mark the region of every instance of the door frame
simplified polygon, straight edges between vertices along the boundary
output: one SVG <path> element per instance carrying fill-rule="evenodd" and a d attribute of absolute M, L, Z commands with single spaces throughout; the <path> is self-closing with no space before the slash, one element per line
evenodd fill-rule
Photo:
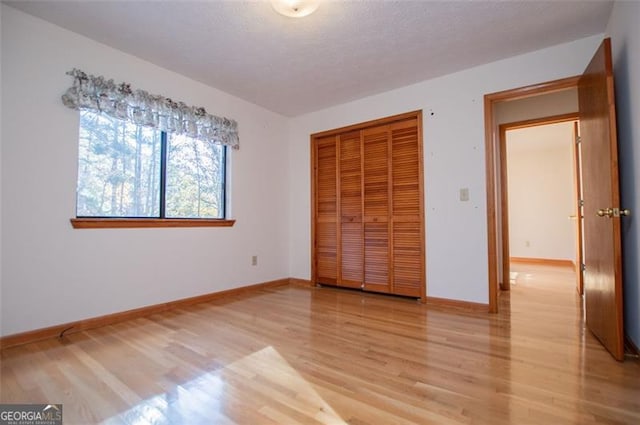
<path fill-rule="evenodd" d="M 510 290 L 510 254 L 509 231 L 508 184 L 508 160 L 506 140 L 506 132 L 512 130 L 569 122 L 577 122 L 579 119 L 579 112 L 569 113 L 501 124 L 499 126 L 499 164 L 501 177 L 499 182 L 500 190 L 500 211 L 502 254 L 502 270 L 503 282 L 500 283 L 500 289 L 507 291 Z M 579 183 L 580 181 L 580 167 L 578 161 L 575 133 L 572 143 L 572 147 L 574 166 L 574 188 L 576 188 L 576 198 L 574 201 L 577 206 L 580 195 Z M 582 243 L 580 224 L 578 222 L 576 230 L 576 272 L 578 273 L 578 267 L 582 263 L 582 259 L 580 255 Z M 580 210 L 577 210 L 576 215 L 580 218 Z"/>
<path fill-rule="evenodd" d="M 501 155 L 499 127 L 495 121 L 494 107 L 497 103 L 551 93 L 570 88 L 578 88 L 579 76 L 565 78 L 488 94 L 484 96 L 485 146 L 485 159 L 487 200 L 488 274 L 489 310 L 492 313 L 498 313 L 499 270 L 502 266 L 499 259 L 503 257 L 502 242 L 498 243 L 499 231 L 502 227 L 502 211 L 500 199 L 501 192 L 499 187 L 501 168 Z"/>

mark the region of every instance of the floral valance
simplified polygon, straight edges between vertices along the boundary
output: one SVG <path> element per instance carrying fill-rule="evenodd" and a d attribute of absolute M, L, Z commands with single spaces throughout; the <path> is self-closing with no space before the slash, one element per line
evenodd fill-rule
<path fill-rule="evenodd" d="M 88 75 L 80 70 L 74 69 L 66 73 L 74 78 L 73 84 L 62 97 L 63 104 L 71 109 L 97 111 L 119 119 L 127 120 L 138 125 L 156 128 L 163 131 L 186 135 L 204 141 L 231 146 L 235 149 L 239 149 L 239 141 L 237 123 L 233 120 L 208 114 L 203 107 L 188 106 L 182 102 L 176 102 L 164 96 L 154 95 L 142 90 L 132 90 L 130 84 L 126 83 L 117 84 L 111 79 L 107 80 L 101 76 Z"/>

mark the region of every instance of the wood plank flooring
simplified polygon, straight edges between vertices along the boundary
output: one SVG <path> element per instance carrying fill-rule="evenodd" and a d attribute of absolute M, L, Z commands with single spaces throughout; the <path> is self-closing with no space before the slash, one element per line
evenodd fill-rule
<path fill-rule="evenodd" d="M 64 424 L 278 424 L 381 425 L 404 424 L 640 424 L 640 367 L 636 359 L 616 363 L 583 326 L 580 303 L 573 287 L 573 275 L 570 269 L 517 265 L 518 276 L 511 292 L 501 294 L 499 315 L 452 312 L 420 304 L 413 300 L 327 288 L 279 287 L 213 302 L 46 341 L 6 349 L 1 352 L 0 402 L 63 403 Z"/>

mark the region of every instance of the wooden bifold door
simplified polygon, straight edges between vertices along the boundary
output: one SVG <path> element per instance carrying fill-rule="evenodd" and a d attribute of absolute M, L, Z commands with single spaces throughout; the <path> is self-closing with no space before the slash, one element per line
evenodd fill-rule
<path fill-rule="evenodd" d="M 421 113 L 418 111 L 311 135 L 312 171 L 312 281 L 316 283 L 363 289 L 370 291 L 410 296 L 425 299 L 424 220 Z"/>

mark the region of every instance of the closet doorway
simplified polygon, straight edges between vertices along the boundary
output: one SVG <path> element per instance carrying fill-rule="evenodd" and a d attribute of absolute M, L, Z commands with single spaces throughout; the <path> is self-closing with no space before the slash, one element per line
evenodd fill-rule
<path fill-rule="evenodd" d="M 312 200 L 311 235 L 312 283 L 324 284 L 413 297 L 426 301 L 425 264 L 425 239 L 422 138 L 422 111 L 415 111 L 311 135 Z"/>

